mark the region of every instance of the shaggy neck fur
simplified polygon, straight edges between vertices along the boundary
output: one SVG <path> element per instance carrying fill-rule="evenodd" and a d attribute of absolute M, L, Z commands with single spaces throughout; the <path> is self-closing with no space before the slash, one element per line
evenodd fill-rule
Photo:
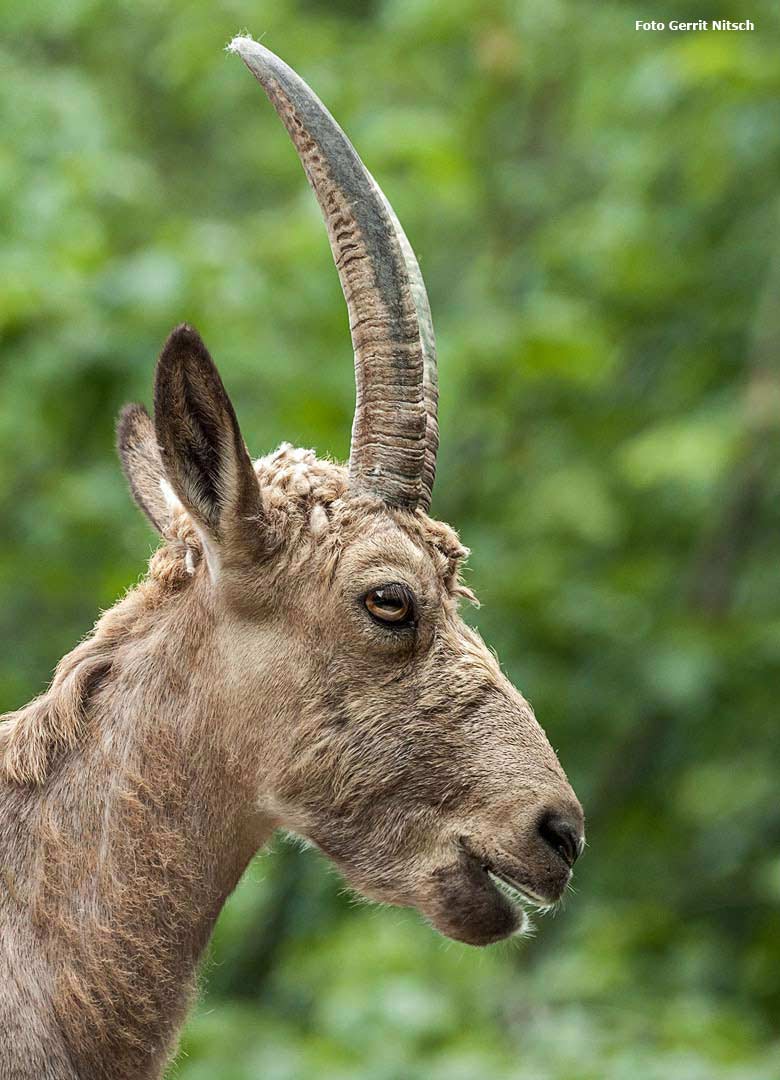
<path fill-rule="evenodd" d="M 62 661 L 50 690 L 0 728 L 0 770 L 10 782 L 0 783 L 0 1028 L 4 1033 L 0 1059 L 0 1079 L 160 1077 L 191 995 L 196 964 L 223 903 L 271 827 L 252 811 L 257 780 L 242 764 L 257 757 L 255 747 L 241 745 L 241 731 L 227 726 L 206 679 L 199 678 L 212 627 L 208 592 L 192 579 L 183 592 L 182 555 L 173 545 L 159 551 L 153 575 L 101 619 L 92 635 Z"/>

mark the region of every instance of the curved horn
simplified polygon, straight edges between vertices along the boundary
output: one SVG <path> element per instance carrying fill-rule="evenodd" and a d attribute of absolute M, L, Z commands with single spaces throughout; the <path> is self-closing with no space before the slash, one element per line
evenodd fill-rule
<path fill-rule="evenodd" d="M 349 312 L 357 388 L 349 467 L 350 481 L 354 488 L 375 493 L 394 506 L 429 509 L 438 443 L 435 341 L 427 297 L 417 260 L 392 208 L 339 125 L 304 81 L 271 51 L 247 37 L 236 37 L 230 45 L 261 84 L 288 131 L 320 205 L 326 224 L 332 251 Z"/>

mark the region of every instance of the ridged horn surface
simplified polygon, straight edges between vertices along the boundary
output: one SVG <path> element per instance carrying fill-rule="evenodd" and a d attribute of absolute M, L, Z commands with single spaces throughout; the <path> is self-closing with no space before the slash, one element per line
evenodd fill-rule
<path fill-rule="evenodd" d="M 392 208 L 339 125 L 305 82 L 275 54 L 246 36 L 231 41 L 230 50 L 238 54 L 262 86 L 289 133 L 323 213 L 334 259 L 347 305 L 355 358 L 356 402 L 349 467 L 351 485 L 356 489 L 375 493 L 391 505 L 429 509 L 438 443 L 435 341 L 427 296 L 417 260 Z"/>

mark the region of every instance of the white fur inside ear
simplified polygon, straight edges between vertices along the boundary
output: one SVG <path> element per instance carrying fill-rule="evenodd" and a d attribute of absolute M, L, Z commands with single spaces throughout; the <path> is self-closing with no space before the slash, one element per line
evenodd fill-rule
<path fill-rule="evenodd" d="M 327 513 L 324 507 L 318 503 L 311 510 L 309 522 L 311 531 L 314 536 L 318 536 L 322 534 L 327 530 L 329 522 Z"/>
<path fill-rule="evenodd" d="M 203 554 L 211 579 L 216 582 L 220 569 L 219 554 L 213 539 L 201 528 L 197 522 L 193 521 L 193 525 L 201 543 Z"/>
<path fill-rule="evenodd" d="M 160 488 L 168 510 L 171 517 L 178 512 L 183 510 L 183 505 L 166 478 L 161 478 L 159 481 Z"/>
<path fill-rule="evenodd" d="M 219 570 L 219 561 L 217 549 L 213 541 L 206 531 L 189 515 L 167 479 L 163 478 L 159 481 L 161 490 L 171 517 L 179 513 L 184 514 L 192 525 L 200 541 L 204 557 L 212 580 L 216 581 Z M 185 557 L 185 567 L 190 574 L 194 573 L 196 562 L 192 551 L 188 550 Z"/>

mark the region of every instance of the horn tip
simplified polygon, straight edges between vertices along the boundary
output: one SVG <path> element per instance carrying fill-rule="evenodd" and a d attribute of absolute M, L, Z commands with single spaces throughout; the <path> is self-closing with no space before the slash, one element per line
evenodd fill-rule
<path fill-rule="evenodd" d="M 255 40 L 247 33 L 234 36 L 226 48 L 226 51 L 239 55 L 246 65 L 255 72 L 267 71 L 278 59 L 275 54 Z"/>

